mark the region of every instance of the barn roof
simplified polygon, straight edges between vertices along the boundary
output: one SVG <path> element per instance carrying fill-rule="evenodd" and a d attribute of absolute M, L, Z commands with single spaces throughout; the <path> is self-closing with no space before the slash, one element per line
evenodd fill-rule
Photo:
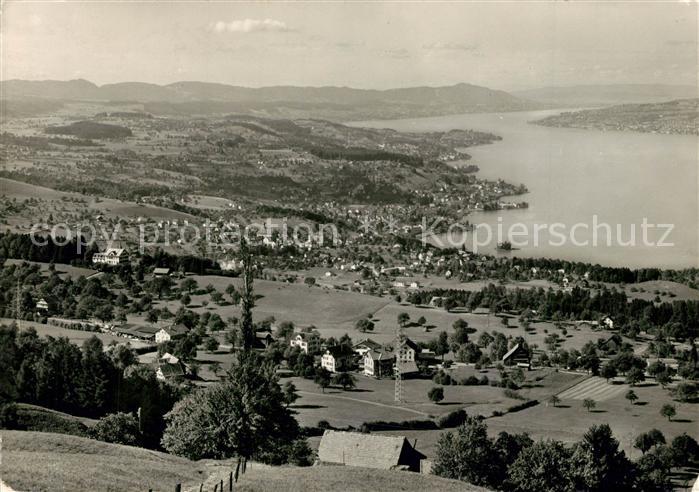
<path fill-rule="evenodd" d="M 417 453 L 403 436 L 389 436 L 351 432 L 327 430 L 323 434 L 318 452 L 318 457 L 321 462 L 342 464 L 350 466 L 356 466 L 383 469 L 390 469 L 400 464 L 401 454 L 405 445 L 413 452 Z"/>
<path fill-rule="evenodd" d="M 367 338 L 357 343 L 353 346 L 353 349 L 359 349 L 366 348 L 372 350 L 378 350 L 382 348 L 382 345 L 376 342 L 371 339 Z"/>
<path fill-rule="evenodd" d="M 522 348 L 520 344 L 516 344 L 503 356 L 502 360 L 505 361 L 517 355 L 522 355 L 527 356 L 529 355 L 525 352 L 523 346 Z"/>

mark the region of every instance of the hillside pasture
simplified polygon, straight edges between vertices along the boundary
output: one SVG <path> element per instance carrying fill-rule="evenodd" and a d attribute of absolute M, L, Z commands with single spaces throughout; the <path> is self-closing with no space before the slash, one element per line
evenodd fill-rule
<path fill-rule="evenodd" d="M 49 188 L 0 177 L 0 195 L 20 201 L 32 198 L 40 198 L 45 202 L 53 203 L 62 206 L 70 206 L 77 209 L 82 206 L 92 210 L 94 214 L 101 214 L 107 217 L 133 218 L 140 217 L 156 220 L 174 220 L 194 219 L 192 215 L 161 207 L 107 198 L 98 198 L 80 193 L 64 192 Z M 82 203 L 76 202 L 76 200 L 82 201 Z M 47 214 L 53 210 L 47 210 Z"/>
<path fill-rule="evenodd" d="M 551 322 L 537 322 L 530 324 L 534 330 L 527 332 L 520 326 L 516 318 L 511 318 L 507 326 L 502 325 L 500 317 L 494 315 L 453 312 L 448 312 L 441 308 L 426 307 L 391 302 L 374 314 L 375 330 L 370 337 L 381 343 L 394 339 L 398 314 L 405 312 L 410 316 L 411 323 L 403 330 L 407 336 L 416 341 L 426 341 L 434 338 L 442 331 L 449 333 L 453 332 L 452 324 L 459 319 L 464 319 L 475 332 L 469 336 L 475 341 L 483 331 L 491 332 L 498 331 L 509 337 L 523 336 L 530 345 L 535 344 L 543 348 L 546 336 L 553 333 L 558 333 L 563 343 L 562 347 L 568 350 L 572 348 L 580 349 L 587 341 L 595 341 L 599 338 L 609 338 L 612 333 L 606 330 L 599 329 L 595 330 L 587 325 L 566 327 L 568 333 L 564 336 Z M 428 331 L 413 323 L 422 316 L 426 317 Z"/>
<path fill-rule="evenodd" d="M 402 384 L 404 402 L 399 404 L 394 401 L 394 393 L 395 383 L 393 379 L 376 379 L 355 373 L 356 389 L 347 391 L 334 387 L 327 388 L 324 393 L 313 381 L 294 377 L 293 381 L 302 396 L 294 405 L 299 421 L 305 425 L 316 425 L 319 420 L 326 420 L 336 426 L 357 426 L 365 422 L 380 420 L 393 421 L 425 419 L 445 414 L 461 408 L 473 415 L 489 415 L 496 410 L 503 411 L 521 401 L 504 396 L 503 389 L 489 386 L 444 386 L 444 401 L 439 404 L 432 403 L 427 396 L 429 390 L 437 385 L 428 379 L 404 379 Z"/>
<path fill-rule="evenodd" d="M 76 279 L 81 276 L 88 277 L 98 272 L 96 270 L 63 264 L 54 264 L 55 270 L 59 275 L 64 275 L 73 279 Z M 5 259 L 5 265 L 20 265 L 23 263 L 28 263 L 34 265 L 38 265 L 43 275 L 48 275 L 50 263 L 38 262 L 14 259 Z"/>
<path fill-rule="evenodd" d="M 323 289 L 316 287 L 309 287 L 305 285 L 263 280 L 254 280 L 254 293 L 256 297 L 254 312 L 254 321 L 260 321 L 273 315 L 277 321 L 292 321 L 298 326 L 315 325 L 324 336 L 340 336 L 345 333 L 352 333 L 355 321 L 367 314 L 376 312 L 391 301 L 386 299 L 354 293 Z M 240 307 L 232 305 L 215 306 L 212 302 L 206 308 L 201 306 L 201 301 L 210 299 L 208 295 L 196 296 L 192 297 L 193 310 L 201 312 L 211 307 L 211 312 L 217 312 L 224 320 L 230 316 L 240 317 Z M 228 285 L 232 284 L 240 291 L 242 287 L 242 279 L 217 276 L 191 276 L 202 288 L 209 284 L 222 293 Z M 169 310 L 174 311 L 179 308 L 179 301 L 166 301 Z"/>
<path fill-rule="evenodd" d="M 650 281 L 633 284 L 626 284 L 623 288 L 629 298 L 634 299 L 641 299 L 651 301 L 658 295 L 665 302 L 671 302 L 674 300 L 699 300 L 699 290 L 690 288 L 689 286 L 675 282 L 662 280 Z"/>
<path fill-rule="evenodd" d="M 16 490 L 49 491 L 77 491 L 90 490 L 121 491 L 174 490 L 175 484 L 180 483 L 193 485 L 203 482 L 210 472 L 205 462 L 196 462 L 151 450 L 107 443 L 74 436 L 52 433 L 2 430 L 1 434 L 3 446 L 3 457 L 0 467 L 0 475 L 3 481 Z"/>
<path fill-rule="evenodd" d="M 133 348 L 137 348 L 149 345 L 145 342 L 128 340 L 127 339 L 106 333 L 77 330 L 73 330 L 52 325 L 39 323 L 30 321 L 21 321 L 21 328 L 26 329 L 30 327 L 35 329 L 38 335 L 43 337 L 47 336 L 51 336 L 55 338 L 62 337 L 66 337 L 71 342 L 77 345 L 81 345 L 86 340 L 92 337 L 93 335 L 100 339 L 106 348 L 112 342 L 119 344 L 130 343 Z M 8 318 L 0 318 L 0 323 L 7 325 L 18 322 L 16 320 Z"/>
<path fill-rule="evenodd" d="M 582 404 L 582 400 L 561 398 L 561 403 L 554 407 L 545 401 L 538 405 L 515 413 L 488 419 L 489 432 L 494 435 L 501 431 L 514 432 L 528 432 L 534 439 L 551 438 L 569 442 L 577 441 L 593 425 L 608 423 L 625 452 L 633 458 L 639 457 L 641 453 L 633 447 L 633 441 L 637 435 L 653 428 L 661 429 L 667 441 L 684 432 L 699 440 L 699 426 L 697 426 L 698 404 L 672 401 L 668 391 L 653 383 L 645 383 L 632 388 L 639 398 L 634 406 L 624 398 L 624 391 L 605 401 L 597 401 L 597 407 L 592 411 L 587 411 Z M 667 403 L 673 403 L 677 409 L 677 416 L 670 421 L 660 415 L 660 408 Z"/>
<path fill-rule="evenodd" d="M 302 468 L 292 467 L 269 467 L 254 463 L 235 485 L 235 491 L 248 492 L 326 492 L 330 490 L 339 490 L 347 492 L 364 492 L 368 490 L 397 490 L 407 492 L 422 492 L 431 490 L 445 492 L 478 492 L 487 490 L 466 483 L 433 476 L 404 471 L 368 469 L 359 467 L 339 466 L 318 466 Z M 205 484 L 205 490 L 212 490 L 217 481 L 224 480 L 224 488 L 227 483 L 228 473 L 222 472 L 213 475 Z M 196 488 L 186 492 L 197 492 Z"/>

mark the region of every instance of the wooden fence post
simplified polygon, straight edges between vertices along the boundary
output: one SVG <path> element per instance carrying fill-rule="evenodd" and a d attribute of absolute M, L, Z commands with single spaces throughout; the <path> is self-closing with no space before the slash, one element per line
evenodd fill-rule
<path fill-rule="evenodd" d="M 223 492 L 224 486 L 224 482 L 222 478 L 220 481 L 220 491 Z"/>
<path fill-rule="evenodd" d="M 237 483 L 239 475 L 240 467 L 241 463 L 241 459 L 242 458 L 238 457 L 237 464 L 235 471 L 235 482 Z"/>
<path fill-rule="evenodd" d="M 175 492 L 181 492 L 182 485 L 180 484 L 182 483 L 177 483 L 179 484 L 176 484 L 175 488 Z"/>
<path fill-rule="evenodd" d="M 233 490 L 233 472 L 230 472 L 229 475 L 229 492 L 232 492 Z"/>
<path fill-rule="evenodd" d="M 203 485 L 205 484 L 201 483 L 200 485 L 199 492 L 203 492 Z"/>
<path fill-rule="evenodd" d="M 218 483 L 216 483 L 214 488 L 214 492 L 217 492 L 218 490 Z"/>

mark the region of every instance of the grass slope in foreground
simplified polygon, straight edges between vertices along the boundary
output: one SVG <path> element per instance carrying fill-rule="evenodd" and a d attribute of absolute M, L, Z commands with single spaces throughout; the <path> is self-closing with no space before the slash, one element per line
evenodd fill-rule
<path fill-rule="evenodd" d="M 431 491 L 450 492 L 488 492 L 486 489 L 455 480 L 446 479 L 431 475 L 422 475 L 414 472 L 372 469 L 357 467 L 334 466 L 292 467 L 271 467 L 254 464 L 240 479 L 234 490 L 241 492 L 324 492 L 332 490 L 347 492 L 364 492 L 368 490 L 419 492 Z M 204 486 L 204 490 L 212 490 L 217 480 L 224 479 L 224 486 L 227 486 L 228 473 L 223 474 L 213 474 Z M 197 492 L 197 488 L 185 492 Z"/>
<path fill-rule="evenodd" d="M 18 431 L 2 431 L 2 461 L 0 472 L 3 482 L 16 490 L 49 491 L 74 491 L 91 490 L 116 491 L 173 490 L 176 483 L 191 484 L 203 482 L 208 475 L 207 466 L 202 462 L 194 462 L 166 454 L 140 448 L 111 444 L 85 438 L 60 434 Z"/>
<path fill-rule="evenodd" d="M 229 472 L 233 469 L 234 461 L 223 462 L 208 460 L 196 462 L 166 454 L 135 447 L 111 444 L 75 436 L 38 432 L 2 431 L 3 457 L 0 472 L 3 482 L 16 490 L 49 491 L 76 491 L 89 490 L 116 491 L 174 490 L 175 484 L 182 483 L 185 491 L 198 491 L 200 484 L 204 482 L 204 490 L 213 490 L 214 485 L 223 479 L 226 484 Z M 314 491 L 341 490 L 345 491 L 390 490 L 422 492 L 427 490 L 479 492 L 487 490 L 462 482 L 408 472 L 337 466 L 321 466 L 304 468 L 290 467 L 273 467 L 253 463 L 236 486 L 236 491 Z"/>

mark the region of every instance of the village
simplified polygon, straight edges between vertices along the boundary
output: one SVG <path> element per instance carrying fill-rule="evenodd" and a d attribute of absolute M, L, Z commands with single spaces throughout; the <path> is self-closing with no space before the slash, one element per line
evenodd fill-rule
<path fill-rule="evenodd" d="M 397 267 L 333 265 L 282 276 L 259 263 L 256 267 L 253 350 L 275 366 L 282 387 L 291 393 L 289 407 L 309 434 L 308 441 L 318 460 L 360 466 L 399 468 L 430 474 L 443 430 L 460 424 L 467 415 L 483 418 L 494 438 L 500 432 L 525 432 L 534 439 L 550 436 L 554 425 L 556 438 L 573 443 L 602 415 L 613 424 L 622 449 L 632 457 L 638 454 L 636 429 L 653 424 L 669 439 L 693 432 L 693 390 L 686 355 L 696 349 L 678 332 L 674 341 L 662 342 L 647 329 L 635 331 L 615 323 L 615 313 L 584 319 L 551 318 L 535 310 L 460 304 L 458 291 L 472 297 L 493 287 L 478 279 L 464 284 L 449 261 L 430 251 L 415 255 L 413 266 Z M 5 269 L 40 272 L 34 293 L 20 306 L 21 320 L 7 320 L 42 336 L 64 337 L 78 344 L 95 334 L 109 353 L 120 345 L 135 353 L 134 363 L 148 367 L 162 384 L 183 387 L 207 387 L 225 378 L 240 348 L 241 299 L 246 287 L 239 274 L 242 263 L 231 261 L 232 276 L 199 274 L 166 264 L 177 257 L 161 257 L 160 265 L 144 266 L 144 259 L 127 248 L 107 248 L 92 255 L 90 268 L 7 260 Z M 505 292 L 517 293 L 545 288 L 563 295 L 595 287 L 589 272 L 579 276 L 572 272 L 531 268 L 527 279 L 511 280 Z M 96 299 L 95 314 L 59 305 L 52 293 L 41 285 L 57 276 L 68 281 L 106 286 L 107 305 Z M 638 284 L 664 286 L 673 299 L 697 299 L 697 291 L 667 281 Z M 657 415 L 669 404 L 674 411 L 672 420 L 658 421 Z M 393 446 L 404 449 L 389 460 L 381 449 Z M 646 288 L 629 287 L 628 294 L 644 298 Z M 483 260 L 463 254 L 462 265 Z M 5 310 L 17 317 L 12 301 Z M 64 314 L 85 312 L 84 318 Z M 513 276 L 522 271 L 514 265 Z"/>

